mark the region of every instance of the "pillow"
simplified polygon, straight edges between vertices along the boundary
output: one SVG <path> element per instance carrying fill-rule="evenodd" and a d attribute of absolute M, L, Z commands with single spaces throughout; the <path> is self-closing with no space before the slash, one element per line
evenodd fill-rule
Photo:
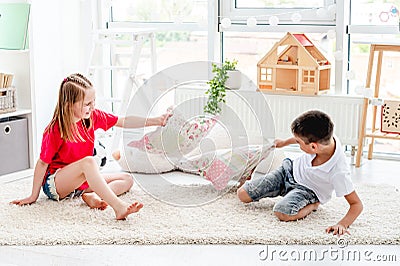
<path fill-rule="evenodd" d="M 203 115 L 192 118 L 188 120 L 179 112 L 176 110 L 172 110 L 173 115 L 168 119 L 167 124 L 163 127 L 158 127 L 155 131 L 148 133 L 140 140 L 131 141 L 128 145 L 130 147 L 134 147 L 138 149 L 149 153 L 164 154 L 168 156 L 177 156 L 185 154 L 191 151 L 198 146 L 201 140 L 206 136 L 217 121 L 215 117 L 208 117 Z"/>
<path fill-rule="evenodd" d="M 168 172 L 176 169 L 175 167 L 168 159 L 163 153 L 150 153 L 135 148 L 125 147 L 124 152 L 121 151 L 120 158 L 115 158 L 123 170 L 129 172 L 144 173 L 151 174 Z"/>
<path fill-rule="evenodd" d="M 197 147 L 187 154 L 185 154 L 189 157 L 192 157 L 197 155 L 204 154 L 208 152 L 210 152 L 221 149 L 228 149 L 232 148 L 233 145 L 231 137 L 232 137 L 229 133 L 221 124 L 222 123 L 216 123 L 209 132 L 201 141 Z"/>
<path fill-rule="evenodd" d="M 243 178 L 250 176 L 252 172 L 261 160 L 265 158 L 273 151 L 274 146 L 269 144 L 267 145 L 252 145 L 239 147 L 231 149 L 220 149 L 213 152 L 209 152 L 192 157 L 184 158 L 180 160 L 177 166 L 179 170 L 191 173 L 198 173 L 210 181 L 217 190 L 222 190 L 226 188 L 228 181 L 232 179 L 237 181 Z"/>

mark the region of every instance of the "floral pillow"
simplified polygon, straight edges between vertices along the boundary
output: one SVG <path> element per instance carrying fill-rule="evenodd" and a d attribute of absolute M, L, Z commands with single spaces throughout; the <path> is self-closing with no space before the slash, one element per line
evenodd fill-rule
<path fill-rule="evenodd" d="M 210 131 L 217 121 L 215 117 L 209 117 L 202 115 L 187 120 L 181 113 L 175 110 L 172 110 L 173 115 L 168 119 L 167 124 L 163 127 L 158 127 L 155 131 L 148 133 L 140 140 L 131 141 L 128 145 L 130 147 L 134 147 L 140 150 L 150 153 L 165 154 L 169 156 L 180 155 L 186 154 L 198 146 L 201 141 Z"/>
<path fill-rule="evenodd" d="M 183 159 L 179 162 L 178 167 L 180 170 L 196 174 L 196 173 L 201 175 L 211 182 L 217 190 L 221 190 L 225 189 L 229 181 L 233 180 L 237 181 L 243 178 L 250 176 L 252 172 L 257 166 L 260 161 L 267 157 L 274 149 L 274 145 L 267 144 L 269 145 L 252 145 L 229 149 L 222 149 L 206 153 L 201 155 Z"/>

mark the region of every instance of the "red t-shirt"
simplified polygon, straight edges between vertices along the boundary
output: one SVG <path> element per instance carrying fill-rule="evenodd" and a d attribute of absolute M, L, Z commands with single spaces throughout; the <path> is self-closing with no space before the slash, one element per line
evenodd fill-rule
<path fill-rule="evenodd" d="M 83 125 L 82 121 L 77 122 L 77 128 L 84 141 L 82 142 L 71 142 L 62 139 L 58 123 L 56 123 L 52 129 L 43 133 L 40 157 L 42 161 L 49 164 L 48 168 L 46 172 L 52 174 L 58 169 L 77 161 L 87 156 L 93 155 L 94 145 L 94 131 L 99 128 L 100 128 L 106 131 L 117 123 L 118 117 L 114 115 L 96 109 L 91 113 L 92 127 L 88 129 Z M 88 186 L 86 182 L 78 189 L 86 189 Z"/>

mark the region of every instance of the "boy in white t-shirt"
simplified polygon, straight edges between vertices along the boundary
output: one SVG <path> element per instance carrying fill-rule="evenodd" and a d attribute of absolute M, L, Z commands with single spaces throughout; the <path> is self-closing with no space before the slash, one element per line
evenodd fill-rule
<path fill-rule="evenodd" d="M 284 197 L 274 206 L 274 214 L 282 221 L 291 221 L 303 218 L 318 208 L 319 204 L 323 204 L 330 200 L 334 190 L 337 197 L 344 196 L 349 204 L 349 209 L 345 216 L 336 224 L 326 228 L 326 232 L 339 236 L 349 232 L 348 227 L 352 224 L 362 211 L 363 207 L 362 203 L 353 187 L 348 166 L 340 142 L 337 137 L 333 136 L 333 124 L 328 115 L 320 111 L 313 110 L 302 114 L 292 122 L 291 129 L 294 137 L 284 140 L 278 139 L 274 141 L 277 148 L 298 143 L 305 154 L 294 160 L 286 159 L 278 169 L 261 177 L 248 180 L 237 192 L 239 199 L 245 203 L 256 201 L 262 198 L 280 196 Z"/>

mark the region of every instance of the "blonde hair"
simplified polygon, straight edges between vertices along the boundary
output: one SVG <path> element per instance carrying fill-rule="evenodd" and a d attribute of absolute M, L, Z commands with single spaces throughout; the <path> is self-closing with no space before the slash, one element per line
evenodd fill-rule
<path fill-rule="evenodd" d="M 45 130 L 46 132 L 50 132 L 58 121 L 58 123 L 62 140 L 67 140 L 73 142 L 77 142 L 84 141 L 84 139 L 78 131 L 76 124 L 74 121 L 74 116 L 73 105 L 77 102 L 82 101 L 82 106 L 87 89 L 93 88 L 91 82 L 85 77 L 82 74 L 76 73 L 69 76 L 63 80 L 60 86 L 58 100 L 53 116 L 51 121 Z M 91 118 L 87 119 L 82 119 L 82 121 L 84 128 L 88 129 L 92 126 L 92 122 Z"/>

